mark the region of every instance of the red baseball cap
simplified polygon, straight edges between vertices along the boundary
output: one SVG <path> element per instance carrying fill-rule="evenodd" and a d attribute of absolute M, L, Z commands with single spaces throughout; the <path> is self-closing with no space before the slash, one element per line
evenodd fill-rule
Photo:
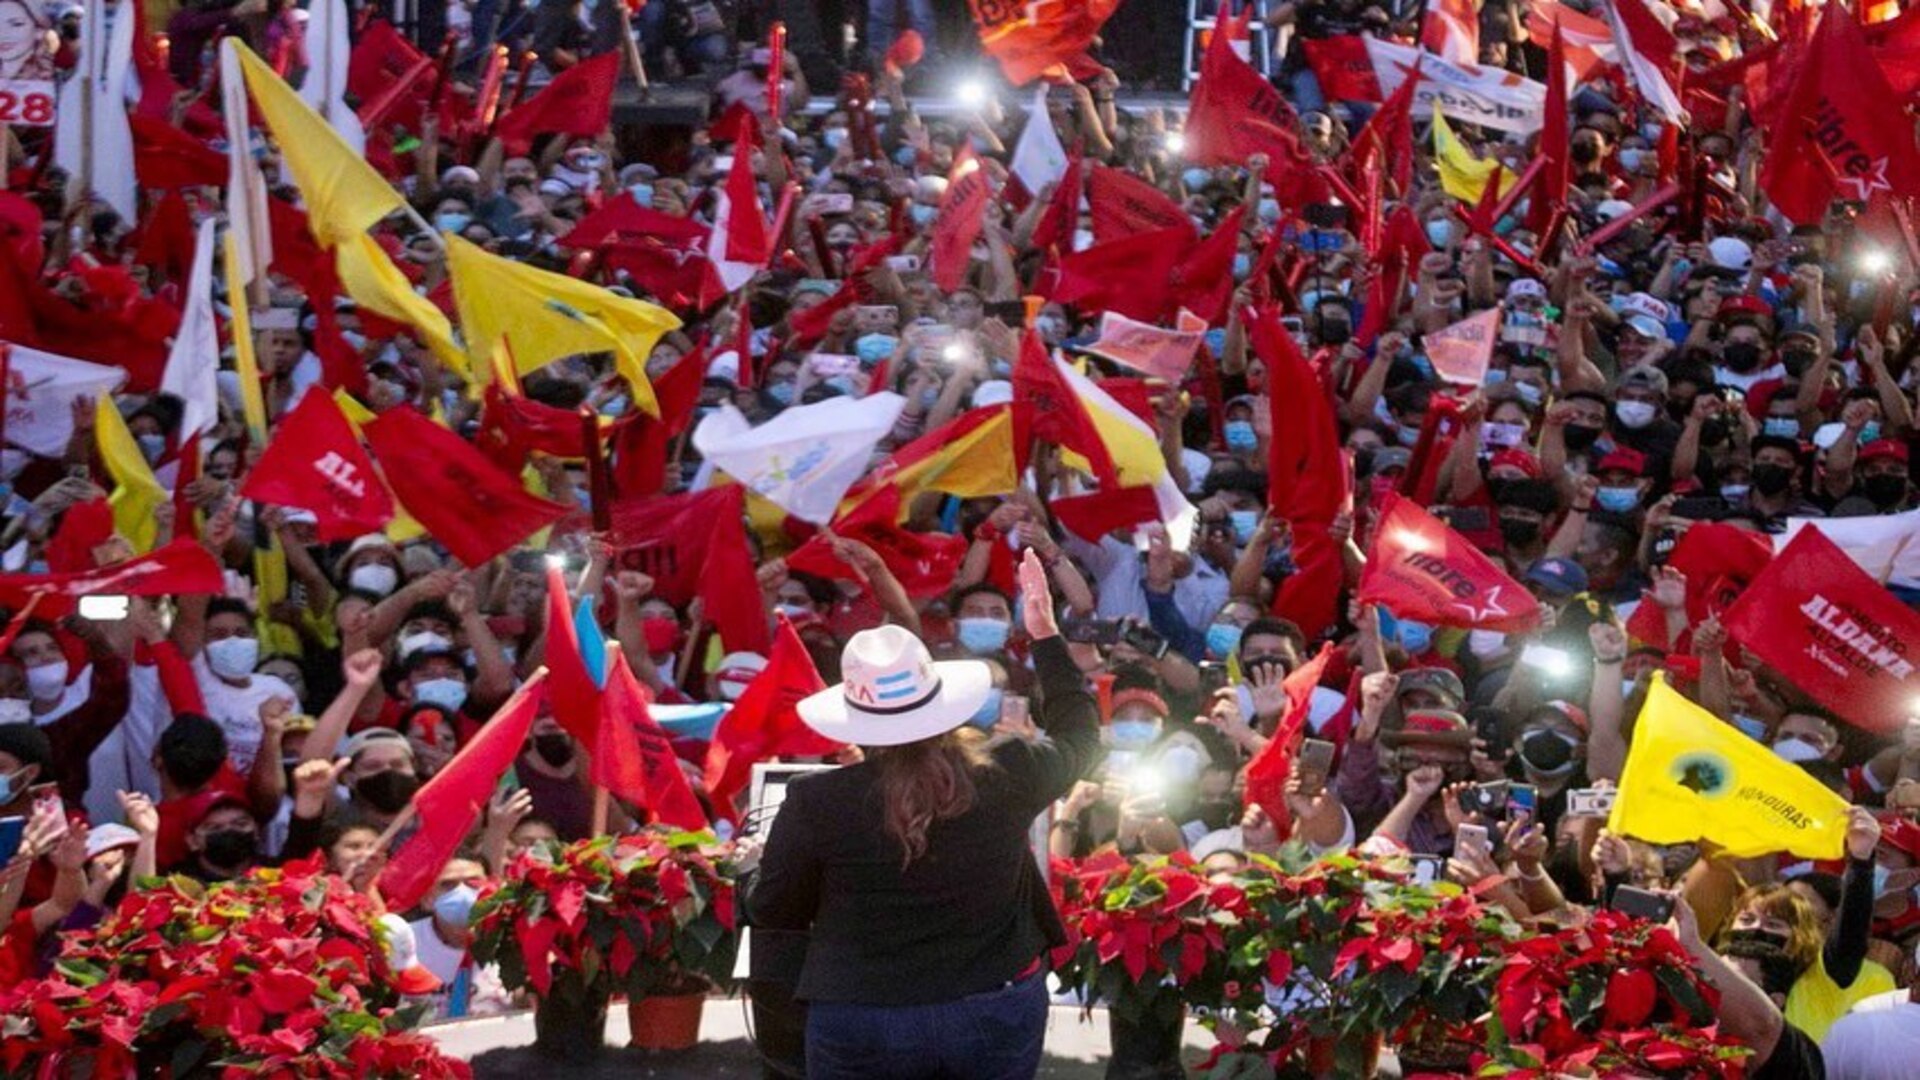
<path fill-rule="evenodd" d="M 1538 459 L 1531 453 L 1515 448 L 1508 448 L 1497 452 L 1489 459 L 1489 469 L 1505 466 L 1517 468 L 1530 478 L 1539 478 L 1543 476 L 1543 469 Z"/>
<path fill-rule="evenodd" d="M 1636 476 L 1644 476 L 1648 460 L 1644 453 L 1625 447 L 1617 447 L 1602 457 L 1594 469 L 1595 473 L 1617 470 L 1629 472 Z"/>
<path fill-rule="evenodd" d="M 1859 450 L 1857 460 L 1862 463 L 1870 461 L 1886 459 L 1907 463 L 1910 458 L 1909 449 L 1904 442 L 1891 439 L 1878 439 L 1867 444 Z"/>

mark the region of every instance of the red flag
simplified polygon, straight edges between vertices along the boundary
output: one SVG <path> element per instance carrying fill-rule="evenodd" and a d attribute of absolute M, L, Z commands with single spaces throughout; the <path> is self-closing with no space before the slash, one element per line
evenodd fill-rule
<path fill-rule="evenodd" d="M 1428 0 L 1422 22 L 1419 45 L 1449 62 L 1471 65 L 1478 64 L 1480 51 L 1479 14 L 1471 0 Z"/>
<path fill-rule="evenodd" d="M 78 597 L 93 595 L 123 595 L 156 596 L 180 594 L 220 594 L 226 588 L 219 563 L 196 540 L 178 539 L 148 554 L 109 566 L 66 573 L 36 574 L 0 574 L 0 604 L 17 610 L 36 594 L 41 597 L 34 610 L 37 617 L 55 620 L 75 610 Z"/>
<path fill-rule="evenodd" d="M 1721 523 L 1696 523 L 1684 531 L 1666 560 L 1666 565 L 1686 575 L 1687 590 L 1686 609 L 1689 628 L 1710 616 L 1720 617 L 1774 560 L 1774 548 L 1765 535 Z M 1677 642 L 1669 642 L 1664 610 L 1654 603 L 1644 601 L 1637 605 L 1625 628 L 1632 638 L 1678 653 L 1690 649 L 1690 630 Z"/>
<path fill-rule="evenodd" d="M 1031 241 L 1033 248 L 1044 251 L 1057 246 L 1070 246 L 1079 221 L 1079 207 L 1082 195 L 1084 167 L 1083 159 L 1077 153 L 1070 156 L 1066 170 L 1054 190 L 1047 205 L 1033 231 Z M 36 239 L 40 236 L 36 228 L 34 235 Z"/>
<path fill-rule="evenodd" d="M 1297 172 L 1307 176 L 1314 166 L 1310 154 L 1298 143 L 1296 114 L 1271 82 L 1233 52 L 1232 41 L 1241 35 L 1251 12 L 1251 6 L 1237 18 L 1221 18 L 1209 41 L 1199 76 L 1191 91 L 1184 153 L 1195 165 L 1241 165 L 1254 153 L 1266 153 L 1270 160 L 1268 177 L 1281 190 L 1280 178 Z M 1318 194 L 1302 193 L 1299 197 L 1305 202 L 1325 201 Z"/>
<path fill-rule="evenodd" d="M 262 457 L 247 474 L 240 493 L 243 498 L 311 511 L 317 518 L 316 533 L 322 541 L 349 539 L 381 529 L 394 515 L 393 501 L 332 395 L 324 393 L 305 393 L 297 405 L 277 424 Z"/>
<path fill-rule="evenodd" d="M 1285 579 L 1274 599 L 1274 611 L 1292 620 L 1311 638 L 1330 626 L 1338 615 L 1344 572 L 1340 549 L 1328 533 L 1335 517 L 1351 508 L 1351 467 L 1341 447 L 1330 400 L 1324 385 L 1271 308 L 1251 319 L 1249 329 L 1255 353 L 1265 362 L 1273 433 L 1269 443 L 1269 506 L 1292 524 L 1293 558 L 1299 571 Z"/>
<path fill-rule="evenodd" d="M 1363 603 L 1380 603 L 1396 616 L 1438 625 L 1524 632 L 1535 629 L 1542 615 L 1537 601 L 1485 554 L 1414 501 L 1397 495 L 1389 496 L 1376 527 L 1375 538 L 1356 598 Z"/>
<path fill-rule="evenodd" d="M 1354 142 L 1351 153 L 1351 175 L 1357 182 L 1371 176 L 1391 176 L 1396 193 L 1403 195 L 1410 190 L 1414 152 L 1412 139 L 1411 110 L 1415 92 L 1422 79 L 1420 65 L 1417 60 L 1415 68 L 1367 122 Z M 1368 218 L 1380 216 L 1380 207 L 1369 207 Z"/>
<path fill-rule="evenodd" d="M 1846 9 L 1829 8 L 1807 50 L 1781 114 L 1775 139 L 1766 157 L 1761 185 L 1778 210 L 1797 225 L 1820 222 L 1834 198 L 1871 202 L 1878 197 L 1920 191 L 1920 151 L 1916 150 L 1912 124 L 1901 109 L 1887 107 L 1895 99 L 1889 83 L 1866 45 L 1857 21 Z"/>
<path fill-rule="evenodd" d="M 536 95 L 499 119 L 494 132 L 511 153 L 525 153 L 537 135 L 556 133 L 578 137 L 596 137 L 608 128 L 611 112 L 612 95 L 620 74 L 621 52 L 617 49 L 582 61 L 557 76 Z"/>
<path fill-rule="evenodd" d="M 860 302 L 857 279 L 850 275 L 827 300 L 801 311 L 789 311 L 787 321 L 792 340 L 791 344 L 797 348 L 809 346 L 823 338 L 830 328 L 833 315 Z M 743 369 L 747 361 L 743 360 Z"/>
<path fill-rule="evenodd" d="M 1105 242 L 1144 232 L 1175 229 L 1185 231 L 1190 238 L 1197 238 L 1191 220 L 1185 210 L 1150 183 L 1118 168 L 1096 165 L 1091 169 L 1087 195 L 1096 242 Z"/>
<path fill-rule="evenodd" d="M 496 468 L 476 447 L 407 406 L 388 410 L 363 427 L 388 485 L 405 508 L 456 558 L 469 567 L 477 567 L 566 515 L 571 508 L 532 495 L 513 477 Z"/>
<path fill-rule="evenodd" d="M 1035 436 L 1086 457 L 1102 484 L 1117 486 L 1117 468 L 1085 403 L 1061 373 L 1036 332 L 1029 330 L 1023 335 L 1021 350 L 1011 374 L 1014 397 L 1013 423 L 1015 452 L 1023 457 Z"/>
<path fill-rule="evenodd" d="M 940 595 L 951 589 L 969 545 L 963 537 L 911 531 L 900 524 L 901 492 L 895 487 L 880 487 L 869 497 L 834 517 L 829 530 L 836 535 L 859 541 L 874 549 L 911 597 L 919 599 Z M 834 555 L 827 534 L 817 533 L 786 558 L 788 567 L 831 579 L 858 579 L 857 573 Z"/>
<path fill-rule="evenodd" d="M 378 879 L 382 898 L 392 910 L 405 911 L 421 901 L 474 827 L 500 781 L 523 748 L 547 690 L 542 671 L 533 674 L 458 753 L 415 793 L 412 803 L 419 828 L 406 843 L 396 850 Z"/>
<path fill-rule="evenodd" d="M 1368 102 L 1384 100 L 1385 95 L 1375 71 L 1366 39 L 1355 35 L 1337 35 L 1331 37 L 1301 41 L 1305 60 L 1314 73 L 1327 100 L 1357 101 Z"/>
<path fill-rule="evenodd" d="M 646 808 L 653 822 L 690 830 L 706 829 L 709 821 L 673 751 L 670 737 L 649 714 L 649 696 L 632 672 L 622 651 L 611 643 L 607 646 L 608 683 L 601 700 L 604 710 L 592 756 L 592 781 L 629 802 Z"/>
<path fill-rule="evenodd" d="M 1290 831 L 1290 816 L 1284 796 L 1285 786 L 1291 775 L 1293 759 L 1306 729 L 1313 690 L 1319 685 L 1332 653 L 1333 645 L 1327 642 L 1312 659 L 1287 675 L 1283 683 L 1288 703 L 1272 737 L 1246 767 L 1244 801 L 1264 808 L 1281 834 Z"/>
<path fill-rule="evenodd" d="M 1803 528 L 1741 594 L 1722 619 L 1729 635 L 1813 699 L 1858 727 L 1884 735 L 1900 731 L 1914 710 L 1915 694 L 1920 690 L 1912 655 L 1920 636 L 1920 617 L 1869 576 L 1839 547 L 1816 528 Z"/>
<path fill-rule="evenodd" d="M 574 410 L 563 409 L 527 398 L 515 396 L 498 381 L 493 381 L 485 389 L 479 431 L 473 443 L 495 464 L 504 471 L 517 474 L 525 465 L 531 450 L 566 459 L 581 459 L 583 454 L 580 414 Z M 603 428 L 603 435 L 617 438 L 619 432 L 648 418 L 636 412 Z"/>
<path fill-rule="evenodd" d="M 930 254 L 933 278 L 943 291 L 952 291 L 962 284 L 970 264 L 972 247 L 981 231 L 991 191 L 987 172 L 970 150 L 964 148 L 954 161 L 948 185 L 932 228 Z"/>
<path fill-rule="evenodd" d="M 97 566 L 94 549 L 111 539 L 114 533 L 114 524 L 110 504 L 106 498 L 96 498 L 87 502 L 75 504 L 64 513 L 56 530 L 46 545 L 44 554 L 50 571 L 55 574 L 93 571 Z"/>
<path fill-rule="evenodd" d="M 968 0 L 983 50 L 998 61 L 1007 79 L 1016 86 L 1027 84 L 1058 66 L 1074 67 L 1119 5 L 1119 0 L 1031 0 L 1025 4 L 1003 0 Z"/>
<path fill-rule="evenodd" d="M 631 241 L 604 241 L 603 265 L 608 272 L 629 274 L 635 287 L 661 304 L 676 311 L 707 311 L 727 295 L 727 290 L 716 269 L 704 253 L 704 234 L 699 250 L 678 248 L 647 238 Z"/>
<path fill-rule="evenodd" d="M 136 172 L 141 186 L 151 188 L 171 188 L 195 186 L 223 186 L 227 180 L 226 158 L 201 141 L 169 123 L 132 113 L 128 119 L 134 143 Z"/>
<path fill-rule="evenodd" d="M 1557 16 L 1553 22 L 1547 61 L 1545 120 L 1536 143 L 1536 153 L 1545 164 L 1536 183 L 1529 205 L 1528 227 L 1538 235 L 1544 233 L 1555 211 L 1565 200 L 1570 177 L 1568 95 L 1565 37 Z"/>
<path fill-rule="evenodd" d="M 782 756 L 831 755 L 842 745 L 815 732 L 800 719 L 796 706 L 801 699 L 827 688 L 798 634 L 785 617 L 780 615 L 769 660 L 719 722 L 708 747 L 703 773 L 709 801 L 718 814 L 737 820 L 733 799 L 748 785 L 754 763 Z"/>
<path fill-rule="evenodd" d="M 1168 279 L 1171 296 L 1169 306 L 1187 309 L 1211 324 L 1224 323 L 1234 287 L 1233 264 L 1237 252 L 1245 205 L 1234 208 L 1205 239 L 1193 246 L 1173 268 Z"/>
<path fill-rule="evenodd" d="M 1050 499 L 1048 509 L 1059 523 L 1077 536 L 1090 542 L 1097 542 L 1112 532 L 1160 520 L 1160 510 L 1154 490 L 1150 485 L 1138 485 L 1109 491 L 1104 490 L 1085 495 Z"/>
<path fill-rule="evenodd" d="M 726 109 L 709 127 L 708 134 L 710 140 L 717 143 L 744 143 L 748 147 L 759 147 L 763 142 L 757 115 L 744 101 L 737 101 Z"/>
<path fill-rule="evenodd" d="M 660 413 L 658 418 L 639 416 L 616 433 L 614 443 L 614 486 L 620 496 L 631 498 L 655 495 L 664 490 L 670 441 L 686 429 L 697 406 L 707 367 L 706 349 L 703 344 L 683 356 L 671 368 L 651 381 Z"/>
<path fill-rule="evenodd" d="M 1058 276 L 1051 298 L 1089 313 L 1111 310 L 1142 322 L 1158 322 L 1171 303 L 1168 264 L 1184 256 L 1191 241 L 1191 228 L 1136 234 L 1059 257 Z"/>
<path fill-rule="evenodd" d="M 589 751 L 598 745 L 601 716 L 601 689 L 593 679 L 584 656 L 574 620 L 574 607 L 568 592 L 562 568 L 548 567 L 547 574 L 546 626 L 544 664 L 549 677 L 548 689 L 555 721 Z"/>
<path fill-rule="evenodd" d="M 906 70 L 918 64 L 924 56 L 925 44 L 923 36 L 916 30 L 910 28 L 901 32 L 886 52 L 883 62 L 886 68 L 897 76 Z"/>
<path fill-rule="evenodd" d="M 629 192 L 621 192 L 579 220 L 575 227 L 555 240 L 561 245 L 578 249 L 598 246 L 616 238 L 638 239 L 644 237 L 653 237 L 664 243 L 692 250 L 703 250 L 709 234 L 709 228 L 692 218 L 674 216 L 639 205 Z"/>
<path fill-rule="evenodd" d="M 168 190 L 149 210 L 139 229 L 138 245 L 134 258 L 134 264 L 159 269 L 169 281 L 184 286 L 190 276 L 197 236 L 191 213 L 179 190 Z"/>
<path fill-rule="evenodd" d="M 730 650 L 766 653 L 769 646 L 768 624 L 744 527 L 744 489 L 732 484 L 698 492 L 640 500 L 620 500 L 614 506 L 613 521 L 619 568 L 642 571 L 654 579 L 657 591 L 671 603 L 681 607 L 699 595 L 704 601 L 704 617 L 716 627 Z"/>

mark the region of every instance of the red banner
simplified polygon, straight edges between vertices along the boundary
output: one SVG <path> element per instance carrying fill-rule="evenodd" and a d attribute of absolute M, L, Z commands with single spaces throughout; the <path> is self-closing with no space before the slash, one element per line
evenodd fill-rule
<path fill-rule="evenodd" d="M 180 539 L 141 557 L 97 569 L 61 574 L 0 574 L 0 603 L 16 609 L 37 594 L 41 597 L 35 607 L 36 616 L 53 620 L 72 612 L 78 597 L 93 595 L 121 595 L 154 596 L 181 594 L 220 594 L 225 587 L 219 563 L 195 541 Z"/>
<path fill-rule="evenodd" d="M 1524 632 L 1534 629 L 1540 621 L 1540 607 L 1532 595 L 1475 546 L 1411 500 L 1396 495 L 1388 498 L 1356 597 L 1363 603 L 1380 603 L 1396 616 L 1438 625 Z"/>
<path fill-rule="evenodd" d="M 1914 650 L 1920 647 L 1920 617 L 1865 573 L 1844 551 L 1816 529 L 1802 529 L 1743 593 L 1723 619 L 1729 635 L 1813 699 L 1856 726 L 1883 734 L 1898 731 L 1916 710 L 1917 679 Z"/>

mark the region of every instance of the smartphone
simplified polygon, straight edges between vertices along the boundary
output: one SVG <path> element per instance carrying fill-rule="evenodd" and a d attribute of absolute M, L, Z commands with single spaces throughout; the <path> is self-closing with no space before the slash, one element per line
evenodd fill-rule
<path fill-rule="evenodd" d="M 1607 905 L 1610 909 L 1632 917 L 1655 923 L 1665 923 L 1672 916 L 1674 901 L 1672 897 L 1631 886 L 1619 886 L 1613 893 Z"/>
<path fill-rule="evenodd" d="M 886 260 L 886 265 L 898 273 L 910 273 L 917 272 L 921 266 L 921 259 L 916 255 L 889 256 Z"/>
<path fill-rule="evenodd" d="M 715 172 L 720 173 L 730 172 L 734 164 L 734 157 L 731 153 L 724 155 L 717 155 L 713 160 L 712 165 Z"/>
<path fill-rule="evenodd" d="M 1571 816 L 1602 818 L 1609 816 L 1617 794 L 1616 789 L 1608 788 L 1571 789 L 1568 793 L 1566 813 Z"/>
<path fill-rule="evenodd" d="M 68 817 L 56 783 L 37 784 L 30 788 L 30 792 L 35 813 L 41 813 L 43 807 L 48 808 L 59 824 L 51 840 L 64 836 L 68 830 Z"/>
<path fill-rule="evenodd" d="M 1537 788 L 1530 784 L 1512 783 L 1508 789 L 1506 807 L 1508 814 L 1516 816 L 1523 812 L 1527 814 L 1530 820 L 1537 820 Z"/>
<path fill-rule="evenodd" d="M 1430 886 L 1440 883 L 1444 878 L 1445 860 L 1442 856 L 1415 854 L 1410 856 L 1412 871 L 1410 883 L 1419 886 Z"/>
<path fill-rule="evenodd" d="M 1491 781 L 1463 789 L 1457 798 L 1461 809 L 1468 814 L 1477 814 L 1489 819 L 1504 818 L 1508 802 L 1510 784 L 1506 781 Z"/>
<path fill-rule="evenodd" d="M 1314 203 L 1303 208 L 1302 216 L 1308 224 L 1318 229 L 1346 229 L 1349 218 L 1349 207 L 1340 203 Z"/>
<path fill-rule="evenodd" d="M 856 305 L 853 309 L 855 327 L 871 332 L 891 332 L 898 327 L 899 309 L 892 305 Z"/>
<path fill-rule="evenodd" d="M 7 865 L 18 853 L 23 837 L 26 818 L 21 816 L 0 818 L 0 866 Z"/>
<path fill-rule="evenodd" d="M 94 621 L 121 621 L 127 618 L 130 599 L 127 595 L 91 595 L 78 598 L 77 613 L 83 618 Z"/>
<path fill-rule="evenodd" d="M 1312 796 L 1320 794 L 1324 789 L 1332 767 L 1335 750 L 1334 743 L 1310 738 L 1303 741 L 1297 766 L 1301 781 L 1302 794 Z"/>
<path fill-rule="evenodd" d="M 1717 521 L 1724 515 L 1728 507 L 1726 500 L 1717 495 L 1713 496 L 1690 496 L 1677 499 L 1670 510 L 1673 517 L 1694 521 Z"/>
<path fill-rule="evenodd" d="M 1472 849 L 1487 855 L 1491 856 L 1491 845 L 1490 834 L 1485 826 L 1469 823 L 1462 823 L 1455 831 L 1455 844 L 1456 850 Z"/>
<path fill-rule="evenodd" d="M 1206 660 L 1198 664 L 1201 694 L 1204 698 L 1211 699 L 1212 695 L 1228 685 L 1228 671 L 1225 662 Z"/>
<path fill-rule="evenodd" d="M 1025 695 L 1003 694 L 999 720 L 1023 727 L 1030 721 L 1030 701 Z"/>
<path fill-rule="evenodd" d="M 1570 653 L 1562 649 L 1536 644 L 1529 644 L 1521 651 L 1519 662 L 1537 668 L 1545 678 L 1562 678 L 1574 674 L 1574 663 Z"/>
<path fill-rule="evenodd" d="M 1120 636 L 1120 626 L 1117 621 L 1094 618 L 1077 618 L 1068 620 L 1063 627 L 1063 633 L 1069 643 L 1110 647 L 1118 643 Z"/>
<path fill-rule="evenodd" d="M 1157 660 L 1163 657 L 1168 647 L 1164 638 L 1147 626 L 1136 623 L 1129 623 L 1121 633 L 1121 640 L 1129 646 Z"/>
<path fill-rule="evenodd" d="M 809 369 L 822 378 L 851 374 L 860 370 L 860 362 L 857 356 L 848 354 L 814 353 L 808 359 Z"/>

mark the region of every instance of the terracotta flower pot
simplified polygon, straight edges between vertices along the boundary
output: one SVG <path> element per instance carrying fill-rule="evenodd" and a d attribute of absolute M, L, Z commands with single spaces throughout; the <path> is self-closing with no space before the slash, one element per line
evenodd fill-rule
<path fill-rule="evenodd" d="M 575 978 L 561 978 L 554 981 L 548 994 L 539 998 L 534 1013 L 536 1052 L 558 1060 L 576 1062 L 590 1061 L 603 1052 L 610 991 L 604 987 L 587 987 Z"/>
<path fill-rule="evenodd" d="M 684 994 L 642 997 L 629 1001 L 628 1008 L 632 1047 L 650 1051 L 676 1051 L 688 1049 L 697 1043 L 706 996 L 703 991 Z"/>

